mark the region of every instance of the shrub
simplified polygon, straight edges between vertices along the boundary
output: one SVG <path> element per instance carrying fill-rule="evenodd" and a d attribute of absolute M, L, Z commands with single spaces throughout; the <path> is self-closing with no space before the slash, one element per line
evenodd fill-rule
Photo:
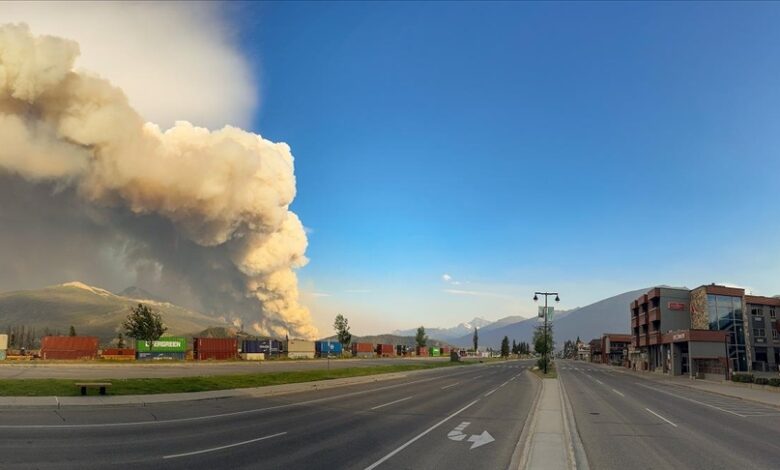
<path fill-rule="evenodd" d="M 732 381 L 736 382 L 745 383 L 753 383 L 754 381 L 754 376 L 751 374 L 734 374 L 732 377 Z"/>
<path fill-rule="evenodd" d="M 780 387 L 780 378 L 772 378 L 768 380 L 768 385 L 775 387 Z"/>
<path fill-rule="evenodd" d="M 766 378 L 762 377 L 758 377 L 754 379 L 754 383 L 760 385 L 767 385 L 769 382 L 770 381 Z"/>

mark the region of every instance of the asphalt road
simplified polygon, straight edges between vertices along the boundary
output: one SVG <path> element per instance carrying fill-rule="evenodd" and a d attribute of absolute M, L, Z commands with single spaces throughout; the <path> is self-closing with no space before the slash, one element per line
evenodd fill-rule
<path fill-rule="evenodd" d="M 152 362 L 136 361 L 124 363 L 102 363 L 98 361 L 77 363 L 69 362 L 58 363 L 30 361 L 20 362 L 0 361 L 0 379 L 60 378 L 65 379 L 105 379 L 179 377 L 245 374 L 261 372 L 272 372 L 318 370 L 330 368 L 367 367 L 381 365 L 448 361 L 450 358 L 381 358 L 381 359 L 295 360 L 247 361 L 226 361 Z"/>
<path fill-rule="evenodd" d="M 559 374 L 571 403 L 580 437 L 591 469 L 742 469 L 777 469 L 780 465 L 780 410 L 762 405 L 648 379 L 613 368 L 572 361 L 559 361 Z"/>
<path fill-rule="evenodd" d="M 240 398 L 139 406 L 47 409 L 13 409 L 0 411 L 0 468 L 103 468 L 117 466 L 124 468 L 287 468 L 360 469 L 389 468 L 505 469 L 509 465 L 539 383 L 524 372 L 531 362 L 510 361 L 500 363 L 430 370 L 395 380 L 329 390 L 266 398 Z"/>

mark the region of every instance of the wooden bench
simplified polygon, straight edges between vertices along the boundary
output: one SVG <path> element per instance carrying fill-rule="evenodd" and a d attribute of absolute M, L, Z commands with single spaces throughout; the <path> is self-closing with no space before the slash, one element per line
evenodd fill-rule
<path fill-rule="evenodd" d="M 106 389 L 112 385 L 111 383 L 101 382 L 99 383 L 76 383 L 75 386 L 80 387 L 81 395 L 83 396 L 87 395 L 87 388 L 99 388 L 99 395 L 106 395 Z"/>

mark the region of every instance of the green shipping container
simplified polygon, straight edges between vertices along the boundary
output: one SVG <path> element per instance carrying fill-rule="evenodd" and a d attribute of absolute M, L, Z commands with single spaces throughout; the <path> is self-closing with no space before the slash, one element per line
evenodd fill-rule
<path fill-rule="evenodd" d="M 186 352 L 187 344 L 185 337 L 161 337 L 151 345 L 150 342 L 138 340 L 136 343 L 136 348 L 138 352 Z"/>
<path fill-rule="evenodd" d="M 429 350 L 429 355 L 432 356 L 440 356 L 440 348 L 436 347 L 430 347 Z"/>

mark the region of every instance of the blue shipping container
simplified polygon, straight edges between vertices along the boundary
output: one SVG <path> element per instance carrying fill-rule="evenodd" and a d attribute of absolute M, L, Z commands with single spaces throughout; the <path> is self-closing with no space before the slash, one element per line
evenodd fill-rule
<path fill-rule="evenodd" d="M 341 355 L 342 351 L 342 346 L 339 342 L 333 341 L 316 341 L 315 344 L 315 352 L 322 356 L 331 355 Z"/>

